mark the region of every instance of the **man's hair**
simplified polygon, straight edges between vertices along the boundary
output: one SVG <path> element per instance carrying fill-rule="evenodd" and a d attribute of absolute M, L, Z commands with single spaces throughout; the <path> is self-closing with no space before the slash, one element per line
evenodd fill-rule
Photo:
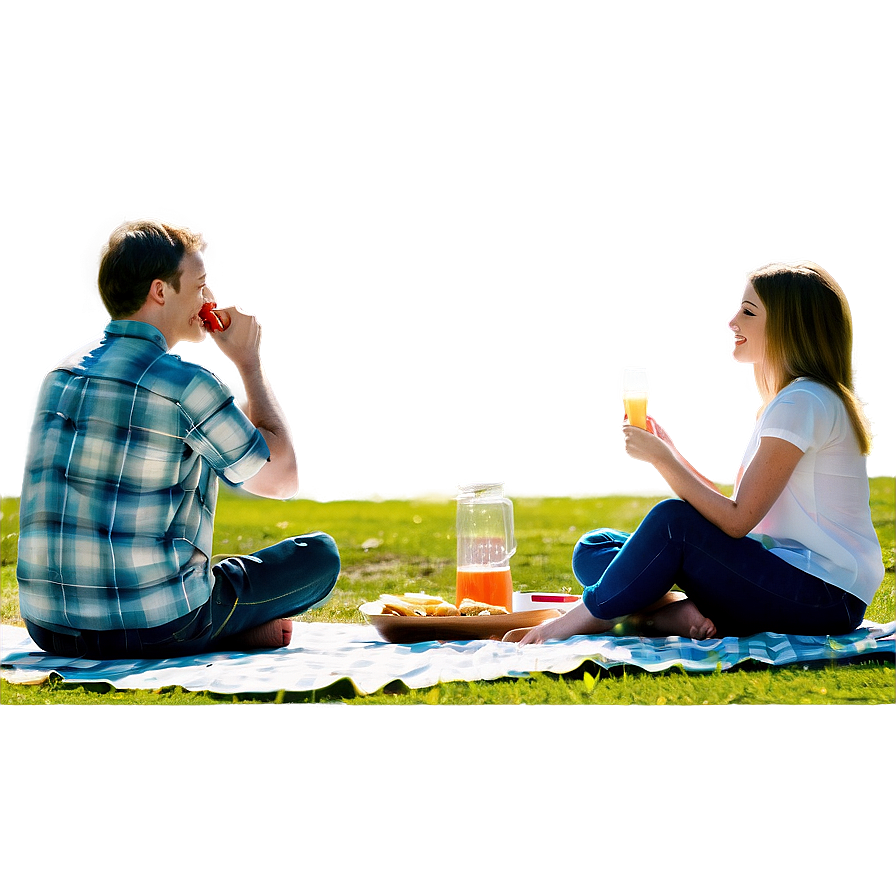
<path fill-rule="evenodd" d="M 765 361 L 763 377 L 768 382 L 758 382 L 766 401 L 797 378 L 805 377 L 828 386 L 841 398 L 849 415 L 861 452 L 867 455 L 871 446 L 870 427 L 854 391 L 852 363 L 853 330 L 850 309 L 842 289 L 828 272 L 816 264 L 805 262 L 797 265 L 771 264 L 752 272 L 748 278 L 767 311 Z"/>
<path fill-rule="evenodd" d="M 185 254 L 204 250 L 206 245 L 201 235 L 189 230 L 150 220 L 124 223 L 114 230 L 103 250 L 99 268 L 98 285 L 103 303 L 113 319 L 128 317 L 143 307 L 153 281 L 159 279 L 170 284 L 179 292 L 180 286 L 180 264 Z"/>

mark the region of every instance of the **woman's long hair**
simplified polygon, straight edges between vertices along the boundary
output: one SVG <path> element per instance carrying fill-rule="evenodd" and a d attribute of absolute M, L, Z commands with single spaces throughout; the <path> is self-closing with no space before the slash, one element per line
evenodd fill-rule
<path fill-rule="evenodd" d="M 797 378 L 805 377 L 829 387 L 841 398 L 849 416 L 862 454 L 870 453 L 871 437 L 868 421 L 854 392 L 852 364 L 852 318 L 844 292 L 827 271 L 811 262 L 796 265 L 772 264 L 756 269 L 748 278 L 767 311 L 765 363 L 755 367 L 758 387 L 765 403 Z"/>

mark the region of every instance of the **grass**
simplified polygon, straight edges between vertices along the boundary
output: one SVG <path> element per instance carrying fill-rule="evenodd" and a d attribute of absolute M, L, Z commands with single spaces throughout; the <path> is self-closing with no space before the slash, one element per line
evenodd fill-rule
<path fill-rule="evenodd" d="M 158 691 L 120 691 L 105 686 L 81 687 L 53 679 L 39 686 L 0 684 L 0 702 L 7 704 L 120 704 L 183 705 L 291 702 L 345 702 L 353 704 L 587 704 L 642 705 L 807 704 L 871 704 L 896 702 L 896 678 L 892 664 L 865 663 L 849 666 L 766 668 L 742 667 L 727 673 L 689 674 L 677 668 L 659 675 L 630 670 L 609 673 L 592 666 L 566 676 L 537 675 L 525 680 L 444 684 L 411 692 L 397 684 L 371 696 L 358 696 L 344 683 L 316 693 L 245 694 L 234 697 L 169 688 Z M 450 596 L 454 586 L 454 507 L 452 501 L 315 502 L 305 501 L 275 502 L 224 492 L 219 502 L 213 550 L 217 553 L 250 553 L 291 534 L 318 529 L 329 532 L 338 542 L 344 568 L 329 604 L 302 617 L 306 621 L 365 623 L 357 607 L 384 592 L 422 591 Z M 583 499 L 565 498 L 515 499 L 514 506 L 519 549 L 512 564 L 515 587 L 521 590 L 578 590 L 568 565 L 573 545 L 584 532 L 601 524 L 631 531 L 658 498 L 608 497 Z M 881 543 L 887 573 L 867 616 L 880 622 L 894 619 L 894 520 L 896 501 L 893 478 L 872 479 L 871 515 Z M 2 622 L 21 625 L 14 571 L 18 523 L 18 500 L 3 499 L 2 557 Z"/>

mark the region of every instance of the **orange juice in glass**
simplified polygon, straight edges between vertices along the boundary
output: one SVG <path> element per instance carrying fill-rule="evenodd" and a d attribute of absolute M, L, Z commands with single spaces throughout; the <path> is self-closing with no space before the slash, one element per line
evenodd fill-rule
<path fill-rule="evenodd" d="M 647 401 L 648 395 L 647 372 L 645 368 L 628 368 L 624 370 L 623 383 L 623 395 L 625 410 L 629 424 L 647 430 Z"/>

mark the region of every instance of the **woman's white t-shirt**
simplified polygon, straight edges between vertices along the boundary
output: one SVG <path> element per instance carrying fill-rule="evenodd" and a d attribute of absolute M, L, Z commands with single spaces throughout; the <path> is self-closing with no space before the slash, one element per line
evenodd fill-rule
<path fill-rule="evenodd" d="M 750 534 L 784 560 L 870 604 L 884 576 L 880 545 L 871 521 L 866 458 L 861 453 L 845 405 L 829 387 L 802 377 L 781 390 L 766 407 L 758 421 L 743 459 L 744 470 L 753 458 L 763 436 L 787 440 L 804 452 L 785 488 L 765 517 Z"/>

